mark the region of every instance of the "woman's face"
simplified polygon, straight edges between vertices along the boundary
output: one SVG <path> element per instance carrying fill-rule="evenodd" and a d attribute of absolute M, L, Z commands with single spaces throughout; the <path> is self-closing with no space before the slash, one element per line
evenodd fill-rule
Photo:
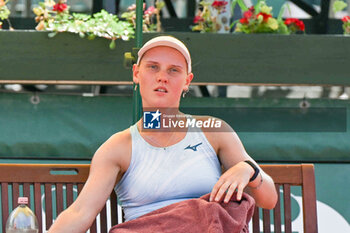
<path fill-rule="evenodd" d="M 170 47 L 160 46 L 148 50 L 143 56 L 139 66 L 134 64 L 133 71 L 133 81 L 139 85 L 143 103 L 143 107 L 170 108 L 178 108 L 182 92 L 187 89 L 193 77 L 193 73 L 187 74 L 187 64 L 183 55 L 175 49 Z"/>

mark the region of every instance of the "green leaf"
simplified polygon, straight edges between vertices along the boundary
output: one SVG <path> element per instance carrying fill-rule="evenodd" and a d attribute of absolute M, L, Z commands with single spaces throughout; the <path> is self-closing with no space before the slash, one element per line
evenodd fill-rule
<path fill-rule="evenodd" d="M 258 13 L 260 12 L 261 5 L 265 3 L 264 1 L 260 0 L 258 0 L 257 4 L 254 6 L 255 12 Z"/>
<path fill-rule="evenodd" d="M 57 32 L 50 32 L 52 33 L 48 33 L 48 37 L 51 38 L 52 38 L 57 35 Z"/>
<path fill-rule="evenodd" d="M 278 23 L 276 19 L 274 18 L 269 18 L 267 22 L 268 27 L 272 29 L 273 30 L 277 30 L 278 28 Z"/>
<path fill-rule="evenodd" d="M 111 50 L 112 48 L 112 50 L 115 49 L 116 45 L 115 40 L 112 40 L 109 46 Z"/>
<path fill-rule="evenodd" d="M 6 5 L 1 8 L 0 9 L 0 19 L 3 20 L 8 19 L 9 16 L 11 12 L 10 11 L 7 7 Z"/>
<path fill-rule="evenodd" d="M 345 8 L 347 7 L 347 3 L 346 3 L 342 1 L 338 0 L 334 2 L 333 7 L 333 12 L 335 13 L 339 11 L 341 11 Z"/>
<path fill-rule="evenodd" d="M 120 39 L 127 40 L 134 37 L 134 29 L 131 23 L 119 20 L 118 16 L 111 14 L 104 10 L 101 10 L 101 12 L 95 13 L 92 17 L 89 15 L 77 13 L 73 13 L 72 15 L 68 13 L 54 14 L 49 14 L 49 20 L 46 24 L 45 30 L 49 31 L 48 35 L 50 38 L 55 36 L 58 32 L 68 32 L 78 34 L 82 38 L 86 37 L 90 40 L 94 39 L 97 36 L 113 40 L 109 45 L 111 49 L 115 48 L 116 44 L 115 40 Z"/>
<path fill-rule="evenodd" d="M 209 6 L 212 4 L 206 1 L 201 1 L 199 4 L 204 7 Z"/>
<path fill-rule="evenodd" d="M 159 0 L 156 4 L 156 8 L 159 10 L 160 10 L 165 6 L 165 2 L 161 1 L 159 3 Z"/>
<path fill-rule="evenodd" d="M 277 20 L 280 20 L 278 21 L 282 20 L 283 13 L 285 12 L 286 6 L 287 4 L 288 6 L 287 2 L 285 5 L 284 3 L 280 10 L 278 15 Z"/>
<path fill-rule="evenodd" d="M 234 14 L 234 10 L 237 3 L 237 0 L 235 0 L 231 2 L 231 15 L 233 18 Z"/>
<path fill-rule="evenodd" d="M 263 4 L 262 6 L 261 4 L 260 11 L 260 12 L 268 14 L 271 14 L 272 8 L 273 7 L 268 7 L 267 5 Z"/>
<path fill-rule="evenodd" d="M 230 25 L 230 28 L 233 28 L 235 24 L 238 24 L 239 21 L 239 19 L 232 22 L 232 24 Z M 237 26 L 238 26 L 238 25 Z"/>
<path fill-rule="evenodd" d="M 248 11 L 248 8 L 245 4 L 243 0 L 236 0 L 242 11 Z"/>
<path fill-rule="evenodd" d="M 95 39 L 96 36 L 93 34 L 89 34 L 88 36 L 88 40 L 92 40 Z"/>
<path fill-rule="evenodd" d="M 290 31 L 289 31 L 287 26 L 283 23 L 282 23 L 280 24 L 279 25 L 279 33 L 282 34 L 290 34 Z"/>

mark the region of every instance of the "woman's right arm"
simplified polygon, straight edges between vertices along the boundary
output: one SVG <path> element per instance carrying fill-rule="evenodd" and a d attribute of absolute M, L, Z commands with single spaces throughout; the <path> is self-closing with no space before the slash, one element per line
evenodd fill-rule
<path fill-rule="evenodd" d="M 122 157 L 129 151 L 128 144 L 125 140 L 127 136 L 125 131 L 112 136 L 96 152 L 92 160 L 88 179 L 75 202 L 68 208 L 60 214 L 52 226 L 49 230 L 49 233 L 68 233 L 66 232 L 77 233 L 86 232 L 93 222 L 99 212 L 101 211 L 114 187 L 118 176 L 121 172 L 121 162 L 126 159 Z"/>

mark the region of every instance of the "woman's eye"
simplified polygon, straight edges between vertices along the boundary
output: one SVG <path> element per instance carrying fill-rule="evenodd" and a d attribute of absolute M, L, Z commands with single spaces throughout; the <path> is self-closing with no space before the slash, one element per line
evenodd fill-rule
<path fill-rule="evenodd" d="M 149 65 L 148 68 L 152 70 L 157 70 L 158 67 L 155 65 Z"/>

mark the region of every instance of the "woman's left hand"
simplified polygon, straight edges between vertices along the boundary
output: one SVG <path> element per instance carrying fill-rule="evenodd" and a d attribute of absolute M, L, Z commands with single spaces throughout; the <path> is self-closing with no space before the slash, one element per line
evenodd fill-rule
<path fill-rule="evenodd" d="M 241 200 L 244 188 L 248 185 L 250 179 L 254 173 L 254 169 L 250 165 L 243 161 L 241 161 L 229 169 L 223 174 L 221 176 L 218 181 L 214 186 L 210 195 L 209 201 L 221 202 L 224 197 L 224 203 L 228 203 L 237 188 L 237 201 Z"/>

